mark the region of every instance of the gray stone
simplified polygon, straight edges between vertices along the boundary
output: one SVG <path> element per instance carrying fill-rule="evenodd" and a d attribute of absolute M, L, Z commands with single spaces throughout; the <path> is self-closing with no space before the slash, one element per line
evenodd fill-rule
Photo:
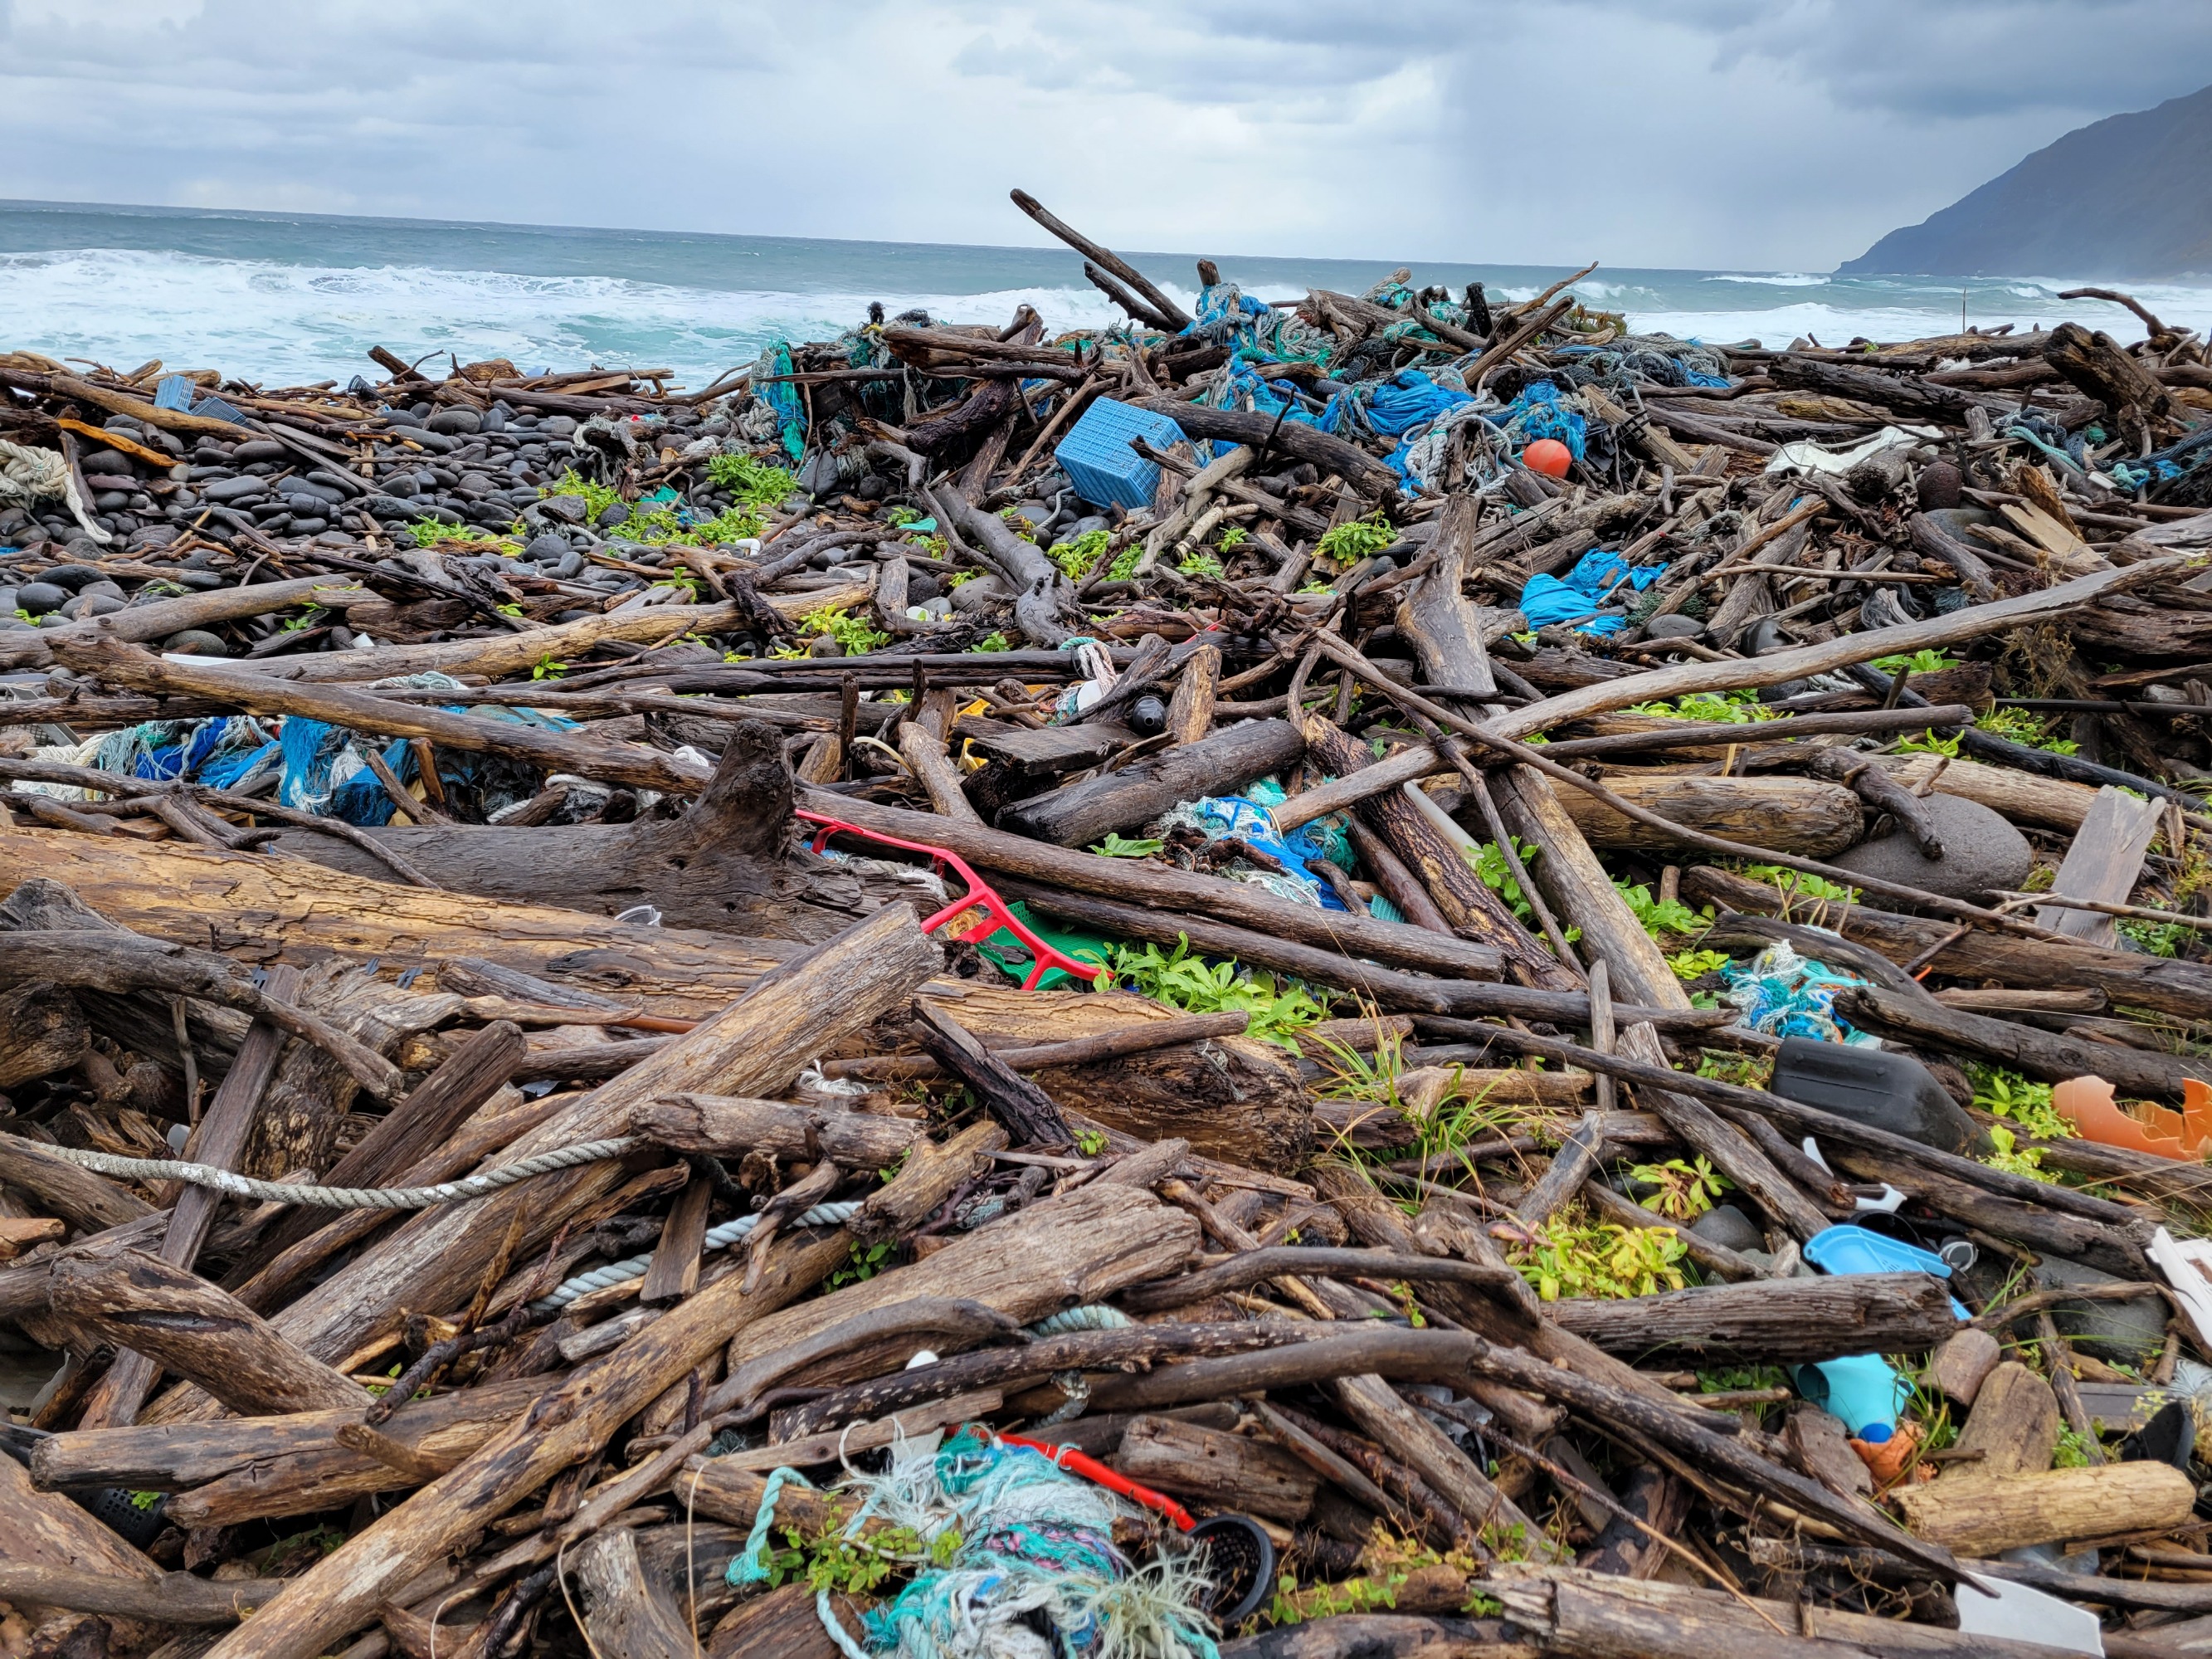
<path fill-rule="evenodd" d="M 100 571 L 90 564 L 72 562 L 52 566 L 41 574 L 42 580 L 75 591 L 101 579 Z"/>
<path fill-rule="evenodd" d="M 1645 636 L 1650 639 L 1675 638 L 1693 639 L 1705 634 L 1705 625 L 1696 618 L 1677 612 L 1654 617 L 1645 625 Z"/>
<path fill-rule="evenodd" d="M 1913 886 L 1946 897 L 1969 898 L 1991 889 L 2017 890 L 2034 866 L 2033 849 L 2019 830 L 1993 810 L 1963 798 L 1938 793 L 1927 797 L 1921 804 L 1946 850 L 1942 861 L 1926 859 L 1910 838 L 1896 831 L 1832 855 L 1829 862 L 1857 874 Z M 1896 904 L 1870 892 L 1863 902 L 1875 908 L 1894 908 Z"/>
<path fill-rule="evenodd" d="M 1689 1231 L 1705 1242 L 1737 1252 L 1765 1249 L 1765 1238 L 1754 1223 L 1735 1206 L 1723 1203 L 1692 1221 Z"/>
<path fill-rule="evenodd" d="M 231 654 L 230 648 L 221 637 L 204 630 L 192 629 L 180 632 L 167 639 L 161 647 L 164 652 L 191 655 L 227 657 Z"/>
<path fill-rule="evenodd" d="M 79 618 L 103 616 L 124 610 L 126 602 L 121 598 L 113 594 L 82 593 L 72 603 L 76 616 Z"/>
<path fill-rule="evenodd" d="M 543 563 L 557 562 L 571 551 L 566 537 L 557 532 L 545 532 L 532 538 L 524 549 L 523 557 L 531 562 Z"/>
<path fill-rule="evenodd" d="M 268 489 L 267 482 L 258 477 L 242 476 L 209 482 L 200 492 L 205 499 L 221 503 L 228 504 L 265 495 Z"/>
<path fill-rule="evenodd" d="M 452 435 L 474 434 L 481 429 L 482 417 L 478 411 L 470 408 L 442 409 L 429 416 L 425 423 L 428 429 L 433 433 Z"/>
<path fill-rule="evenodd" d="M 583 496 L 573 495 L 558 495 L 544 498 L 538 503 L 535 511 L 548 519 L 574 526 L 581 524 L 587 514 L 587 503 Z"/>
<path fill-rule="evenodd" d="M 1011 596 L 1004 583 L 995 575 L 988 574 L 978 576 L 951 590 L 950 598 L 953 611 L 966 615 L 1007 600 Z"/>
<path fill-rule="evenodd" d="M 16 592 L 16 608 L 34 617 L 58 611 L 72 599 L 69 591 L 57 585 L 41 580 L 23 585 Z"/>
<path fill-rule="evenodd" d="M 2163 1344 L 2166 1315 L 2164 1301 L 2154 1294 L 2124 1301 L 2087 1301 L 2060 1303 L 2051 1310 L 2053 1322 L 2062 1335 L 2106 1356 L 2136 1364 L 2160 1352 Z M 2113 1274 L 2063 1258 L 2045 1255 L 2033 1273 L 2036 1289 L 2077 1289 L 2110 1286 L 2124 1282 Z"/>
<path fill-rule="evenodd" d="M 596 516 L 594 522 L 602 526 L 617 526 L 627 521 L 632 514 L 628 503 L 618 501 L 611 503 Z"/>

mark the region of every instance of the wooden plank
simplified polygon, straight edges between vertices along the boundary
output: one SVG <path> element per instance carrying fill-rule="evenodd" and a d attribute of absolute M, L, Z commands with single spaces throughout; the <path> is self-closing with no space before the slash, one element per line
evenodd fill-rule
<path fill-rule="evenodd" d="M 2140 876 L 2145 855 L 2166 811 L 2162 803 L 2131 796 L 2110 785 L 2101 787 L 2063 860 L 2051 890 L 2069 898 L 2125 904 Z M 2039 905 L 2034 917 L 2039 925 L 2104 950 L 2118 947 L 2118 918 L 2099 912 Z"/>

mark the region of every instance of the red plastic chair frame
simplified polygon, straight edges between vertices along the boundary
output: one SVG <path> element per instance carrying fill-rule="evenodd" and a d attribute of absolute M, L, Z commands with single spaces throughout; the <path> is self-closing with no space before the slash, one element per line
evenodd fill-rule
<path fill-rule="evenodd" d="M 967 887 L 966 894 L 922 921 L 924 933 L 935 933 L 954 919 L 978 908 L 984 910 L 993 925 L 969 928 L 948 936 L 960 941 L 988 938 L 1002 928 L 1013 933 L 1030 953 L 1033 965 L 1022 989 L 1033 990 L 1045 973 L 1058 969 L 1086 983 L 1097 979 L 1100 966 L 1073 958 L 1046 942 L 1010 910 L 1005 901 L 960 856 L 947 848 L 901 839 L 802 809 L 794 816 L 817 826 L 811 849 L 820 854 L 832 835 L 848 834 L 872 842 L 930 855 L 941 870 L 949 868 Z"/>

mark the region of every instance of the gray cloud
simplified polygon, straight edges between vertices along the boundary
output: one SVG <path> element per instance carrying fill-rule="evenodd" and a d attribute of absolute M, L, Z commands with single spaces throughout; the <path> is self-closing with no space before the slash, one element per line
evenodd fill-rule
<path fill-rule="evenodd" d="M 489 7 L 427 0 L 0 0 L 0 141 L 11 158 L 7 191 L 33 197 L 846 237 L 1006 242 L 1037 240 L 1004 198 L 1020 184 L 1100 235 L 1133 247 L 1492 260 L 1822 269 L 1948 202 L 2073 126 L 2212 81 L 2212 9 L 2196 0 L 1566 0 L 1539 11 L 1503 0 L 1167 4 L 1165 0 L 854 0 L 811 8 L 678 0 L 616 13 L 575 0 Z"/>

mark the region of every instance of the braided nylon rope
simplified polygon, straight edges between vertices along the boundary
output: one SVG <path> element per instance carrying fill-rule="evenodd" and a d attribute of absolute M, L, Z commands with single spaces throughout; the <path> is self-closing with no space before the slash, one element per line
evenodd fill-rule
<path fill-rule="evenodd" d="M 207 1164 L 179 1161 L 137 1159 L 55 1145 L 43 1148 L 48 1154 L 101 1174 L 136 1180 L 173 1180 L 213 1189 L 235 1198 L 340 1210 L 411 1210 L 479 1197 L 539 1175 L 625 1155 L 645 1143 L 638 1137 L 620 1137 L 555 1149 L 479 1175 L 428 1187 L 398 1188 L 355 1188 L 260 1181 Z"/>
<path fill-rule="evenodd" d="M 563 1282 L 551 1293 L 532 1303 L 534 1312 L 552 1313 L 588 1292 L 643 1276 L 649 1267 L 653 1254 L 649 1252 L 598 1267 Z M 863 1207 L 860 1201 L 841 1201 L 814 1206 L 799 1215 L 790 1224 L 795 1226 L 841 1225 Z M 743 1215 L 707 1231 L 702 1242 L 702 1253 L 726 1248 L 750 1235 L 758 1222 L 757 1215 Z"/>

